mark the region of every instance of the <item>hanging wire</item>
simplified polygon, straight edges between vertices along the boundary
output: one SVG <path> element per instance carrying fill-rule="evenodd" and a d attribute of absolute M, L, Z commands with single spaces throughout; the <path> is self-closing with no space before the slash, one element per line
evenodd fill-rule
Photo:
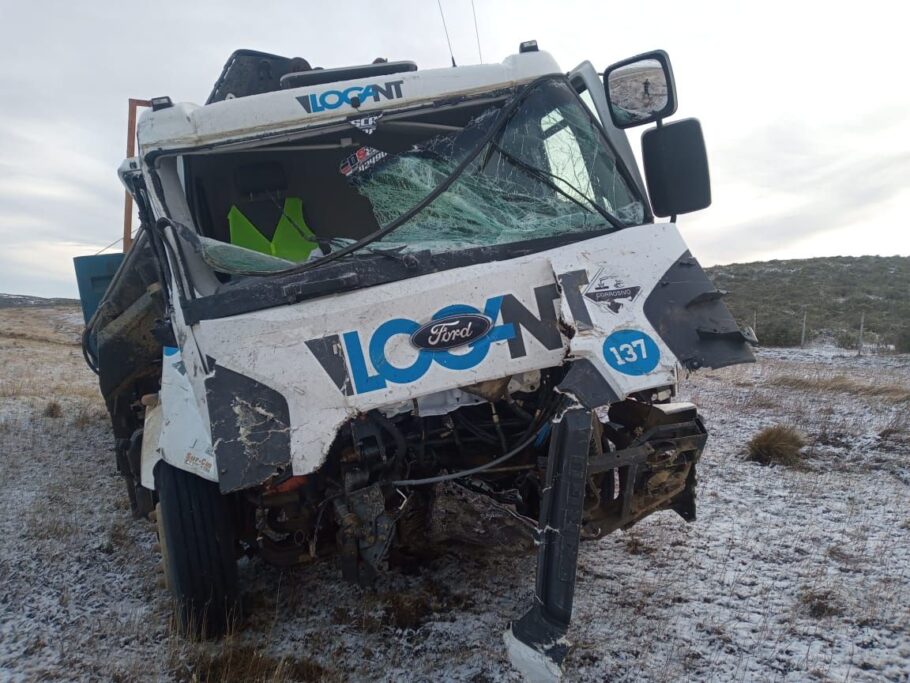
<path fill-rule="evenodd" d="M 483 64 L 483 61 L 478 27 L 476 11 L 475 7 L 474 0 L 471 0 L 472 12 L 474 21 L 475 33 L 477 44 L 479 59 L 480 63 Z"/>
<path fill-rule="evenodd" d="M 456 67 L 456 63 L 455 61 L 451 43 L 441 3 L 441 0 L 437 0 L 438 5 L 445 33 L 451 60 L 452 64 L 452 67 Z"/>
<path fill-rule="evenodd" d="M 122 236 L 116 240 L 108 245 L 104 247 L 94 254 L 92 255 L 98 255 L 114 246 L 115 245 L 123 240 Z"/>
<path fill-rule="evenodd" d="M 109 249 L 119 243 L 123 241 L 123 237 L 122 236 L 117 239 L 111 243 L 101 249 L 93 255 L 98 255 Z M 132 232 L 131 237 L 135 237 L 136 233 L 138 232 L 138 228 Z"/>

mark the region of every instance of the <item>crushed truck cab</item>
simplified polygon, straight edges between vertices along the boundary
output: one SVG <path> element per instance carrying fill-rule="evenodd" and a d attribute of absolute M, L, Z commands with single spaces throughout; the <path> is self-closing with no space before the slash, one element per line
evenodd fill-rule
<path fill-rule="evenodd" d="M 139 156 L 124 163 L 119 175 L 139 207 L 142 227 L 83 338 L 87 360 L 97 370 L 117 438 L 117 461 L 136 515 L 156 517 L 170 587 L 184 631 L 215 635 L 227 629 L 241 614 L 235 559 L 249 553 L 283 566 L 337 557 L 344 579 L 369 584 L 378 571 L 412 563 L 454 542 L 538 553 L 536 600 L 505 634 L 512 661 L 530 675 L 557 676 L 568 645 L 579 541 L 597 538 L 663 509 L 695 519 L 696 465 L 708 436 L 693 404 L 674 402 L 678 373 L 751 361 L 752 331 L 739 328 L 679 233 L 674 215 L 706 207 L 711 197 L 698 121 L 664 122 L 677 105 L 669 59 L 660 50 L 616 63 L 601 76 L 587 61 L 566 75 L 546 52 L 527 44 L 501 64 L 420 70 L 412 62 L 385 62 L 335 69 L 311 69 L 306 61 L 247 51 L 233 54 L 204 107 L 155 98 L 138 125 Z M 644 137 L 644 183 L 624 129 L 655 121 Z"/>

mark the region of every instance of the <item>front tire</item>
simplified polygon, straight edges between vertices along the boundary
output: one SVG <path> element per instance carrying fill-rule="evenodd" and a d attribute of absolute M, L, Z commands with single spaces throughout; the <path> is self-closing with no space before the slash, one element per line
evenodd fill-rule
<path fill-rule="evenodd" d="M 162 462 L 156 466 L 155 475 L 159 504 L 157 523 L 167 586 L 174 600 L 176 621 L 179 631 L 186 636 L 201 638 L 216 637 L 227 633 L 240 617 L 234 533 L 230 511 L 216 484 Z"/>

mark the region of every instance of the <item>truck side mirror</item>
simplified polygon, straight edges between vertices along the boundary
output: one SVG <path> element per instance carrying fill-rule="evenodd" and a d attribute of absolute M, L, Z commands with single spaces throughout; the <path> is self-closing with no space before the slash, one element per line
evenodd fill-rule
<path fill-rule="evenodd" d="M 642 154 L 646 180 L 654 214 L 660 217 L 673 216 L 699 210 L 711 205 L 710 179 L 705 145 L 700 124 L 697 119 L 690 118 L 662 125 L 644 132 L 642 136 Z"/>
<path fill-rule="evenodd" d="M 607 68 L 603 76 L 612 121 L 619 128 L 623 129 L 645 124 L 665 118 L 675 113 L 677 105 L 673 75 L 668 54 L 660 49 L 618 62 Z"/>

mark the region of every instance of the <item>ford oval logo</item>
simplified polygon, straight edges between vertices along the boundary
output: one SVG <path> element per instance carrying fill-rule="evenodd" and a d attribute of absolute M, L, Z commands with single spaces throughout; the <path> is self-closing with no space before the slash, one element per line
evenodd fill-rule
<path fill-rule="evenodd" d="M 431 350 L 444 350 L 466 345 L 488 334 L 492 328 L 493 322 L 489 317 L 478 314 L 462 314 L 448 316 L 431 321 L 423 325 L 410 336 L 411 344 L 420 349 Z"/>

